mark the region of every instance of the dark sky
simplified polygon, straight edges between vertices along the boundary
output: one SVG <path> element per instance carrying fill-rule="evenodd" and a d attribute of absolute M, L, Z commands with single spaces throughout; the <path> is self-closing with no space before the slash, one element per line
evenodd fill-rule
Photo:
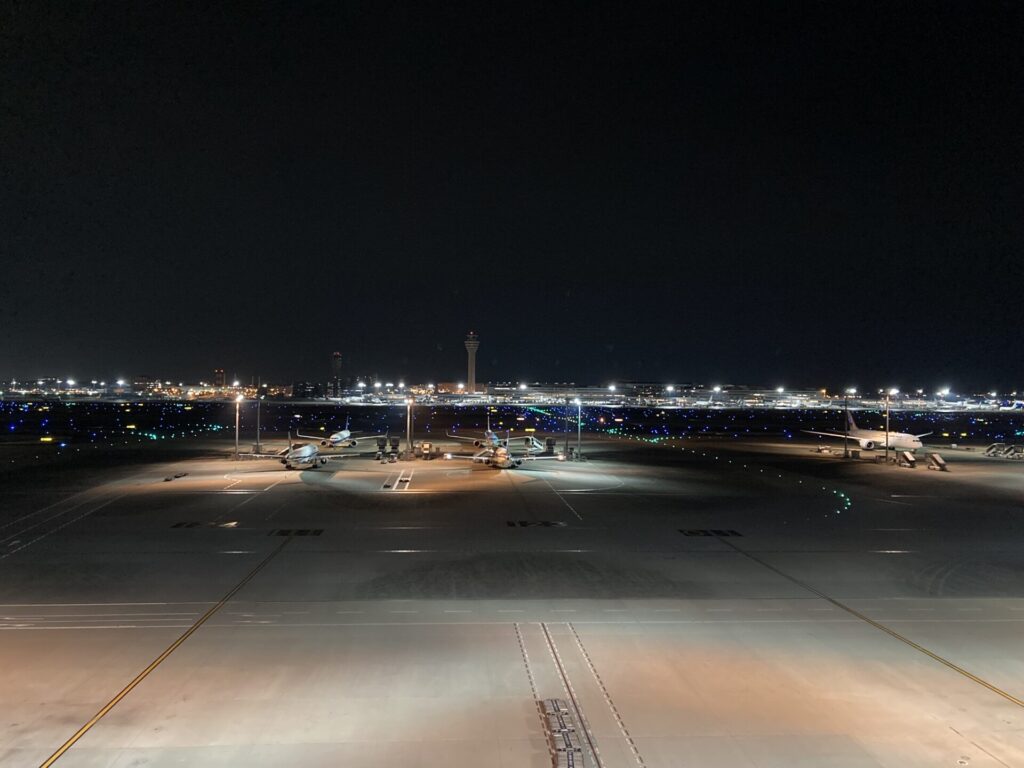
<path fill-rule="evenodd" d="M 940 3 L 468 3 L 61 3 L 3 2 L 0 79 L 0 376 L 207 376 L 213 367 L 278 379 L 326 376 L 331 351 L 343 352 L 347 370 L 418 380 L 462 378 L 466 330 L 481 333 L 480 378 L 603 381 L 615 379 L 879 386 L 1023 387 L 1024 243 L 1024 4 Z"/>

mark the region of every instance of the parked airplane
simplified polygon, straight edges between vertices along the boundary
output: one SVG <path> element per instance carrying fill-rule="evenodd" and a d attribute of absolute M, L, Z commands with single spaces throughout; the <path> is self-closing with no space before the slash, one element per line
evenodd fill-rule
<path fill-rule="evenodd" d="M 289 444 L 287 448 L 277 453 L 261 453 L 253 455 L 263 458 L 274 458 L 279 459 L 286 469 L 314 469 L 318 466 L 326 465 L 329 460 L 335 460 L 349 458 L 354 454 L 321 454 L 314 443 L 292 443 L 289 431 Z"/>
<path fill-rule="evenodd" d="M 469 441 L 482 450 L 470 456 L 448 453 L 443 457 L 448 460 L 457 459 L 468 460 L 501 469 L 508 469 L 521 466 L 524 461 L 548 459 L 564 460 L 563 454 L 550 454 L 538 455 L 546 451 L 546 446 L 531 434 L 513 440 L 510 430 L 503 439 L 491 429 L 488 415 L 487 428 L 482 439 L 463 437 L 446 433 L 450 439 Z M 513 454 L 511 447 L 518 442 L 522 447 L 522 454 Z"/>
<path fill-rule="evenodd" d="M 886 447 L 886 435 L 888 435 L 888 449 L 902 451 L 906 450 L 913 451 L 924 446 L 920 438 L 932 434 L 931 432 L 915 435 L 906 433 L 891 431 L 887 433 L 883 430 L 868 430 L 857 427 L 852 412 L 847 412 L 848 426 L 848 436 L 841 433 L 829 433 L 806 430 L 802 430 L 809 434 L 841 438 L 847 438 L 856 441 L 862 450 L 872 450 Z"/>
<path fill-rule="evenodd" d="M 446 432 L 446 437 L 454 440 L 472 442 L 475 447 L 480 448 L 485 447 L 494 450 L 503 447 L 507 449 L 513 441 L 509 431 L 503 439 L 491 429 L 489 413 L 487 419 L 487 426 L 483 438 L 472 438 L 455 435 Z M 523 446 L 526 454 L 540 453 L 546 450 L 545 445 L 532 435 L 522 436 Z"/>
<path fill-rule="evenodd" d="M 490 427 L 490 416 L 488 412 L 487 417 L 487 425 L 483 438 L 473 438 L 450 434 L 446 432 L 446 436 L 450 439 L 461 441 L 472 442 L 474 446 L 478 448 L 487 447 L 494 449 L 503 446 L 507 447 L 507 438 L 504 442 Z"/>
<path fill-rule="evenodd" d="M 513 454 L 506 445 L 500 445 L 494 448 L 486 447 L 478 453 L 471 456 L 466 456 L 449 453 L 445 454 L 445 460 L 470 460 L 476 463 L 481 463 L 499 469 L 507 469 L 518 468 L 526 461 L 530 461 L 552 459 L 564 462 L 564 454 L 533 455 L 528 449 L 521 454 Z"/>
<path fill-rule="evenodd" d="M 344 429 L 337 431 L 326 437 L 320 437 L 304 435 L 297 433 L 297 437 L 310 440 L 319 440 L 321 446 L 339 447 L 341 446 L 356 447 L 360 440 L 373 440 L 386 435 L 378 435 L 354 437 L 349 428 L 349 418 L 347 417 Z"/>

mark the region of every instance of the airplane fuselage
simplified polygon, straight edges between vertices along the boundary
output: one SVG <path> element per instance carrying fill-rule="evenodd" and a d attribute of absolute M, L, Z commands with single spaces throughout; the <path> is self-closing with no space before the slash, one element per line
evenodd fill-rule
<path fill-rule="evenodd" d="M 850 431 L 849 438 L 859 444 L 862 450 L 886 449 L 886 432 L 882 430 L 870 430 L 858 429 Z M 893 450 L 905 450 L 914 451 L 923 447 L 923 443 L 919 437 L 911 434 L 895 432 L 888 432 L 888 449 Z"/>
<path fill-rule="evenodd" d="M 326 463 L 326 459 L 320 456 L 316 446 L 311 444 L 294 445 L 281 459 L 281 463 L 288 469 L 311 469 L 316 467 L 317 465 Z"/>
<path fill-rule="evenodd" d="M 336 447 L 347 444 L 351 447 L 355 447 L 357 445 L 356 441 L 351 439 L 351 432 L 346 429 L 331 434 L 329 437 L 321 441 L 321 445 L 325 446 Z"/>
<path fill-rule="evenodd" d="M 507 469 L 519 467 L 523 462 L 523 458 L 516 458 L 512 456 L 506 447 L 500 446 L 495 448 L 490 456 L 482 459 L 483 463 L 498 469 Z"/>

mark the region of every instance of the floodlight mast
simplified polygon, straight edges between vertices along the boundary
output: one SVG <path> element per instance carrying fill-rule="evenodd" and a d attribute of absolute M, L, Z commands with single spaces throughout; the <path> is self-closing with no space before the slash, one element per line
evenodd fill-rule
<path fill-rule="evenodd" d="M 235 435 L 235 459 L 237 462 L 240 458 L 239 449 L 240 417 L 240 405 L 244 398 L 241 394 L 237 395 L 235 400 L 236 404 Z"/>
<path fill-rule="evenodd" d="M 577 436 L 576 459 L 579 462 L 581 455 L 581 434 L 582 422 L 581 417 L 582 401 L 578 396 L 575 400 L 578 412 L 577 417 Z"/>
<path fill-rule="evenodd" d="M 856 388 L 847 388 L 844 393 L 844 458 L 849 458 L 850 456 L 848 445 L 849 435 L 849 425 L 850 421 L 849 416 L 849 396 L 852 394 L 856 394 Z"/>

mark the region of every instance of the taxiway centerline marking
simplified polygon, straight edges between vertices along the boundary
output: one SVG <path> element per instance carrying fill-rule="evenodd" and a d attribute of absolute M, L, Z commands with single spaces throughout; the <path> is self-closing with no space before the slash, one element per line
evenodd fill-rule
<path fill-rule="evenodd" d="M 0 530 L 4 530 L 9 527 L 17 524 L 32 517 L 50 510 L 59 505 L 63 504 L 80 495 L 90 492 L 87 490 L 62 499 L 33 512 L 26 514 L 0 526 Z M 87 503 L 88 499 L 85 499 L 72 507 L 71 509 L 58 514 L 63 514 Z"/>
<path fill-rule="evenodd" d="M 40 768 L 49 768 L 76 743 L 140 683 L 235 595 L 243 588 L 272 560 L 276 557 L 293 538 L 289 535 L 219 601 L 211 607 L 148 666 L 143 670 L 47 759 L 41 764 Z"/>
<path fill-rule="evenodd" d="M 76 510 L 88 503 L 88 498 L 65 510 L 56 513 L 44 519 L 38 521 L 16 532 L 6 536 L 0 540 L 0 544 L 4 543 L 12 539 L 15 539 L 36 528 L 46 523 Z"/>
<path fill-rule="evenodd" d="M 584 519 L 567 500 L 563 497 L 559 491 L 554 488 L 550 482 L 546 478 L 542 478 L 551 490 L 573 514 L 581 521 Z"/>
<path fill-rule="evenodd" d="M 541 622 L 540 627 L 547 643 L 549 652 L 555 664 L 556 669 L 562 680 L 565 690 L 574 709 L 592 755 L 598 768 L 603 768 L 603 764 L 593 738 L 589 724 L 584 715 L 571 681 L 565 668 L 553 639 L 545 623 Z"/>
<path fill-rule="evenodd" d="M 904 635 L 871 618 L 795 577 L 788 574 L 765 561 L 749 553 L 727 539 L 715 537 L 732 549 L 785 579 L 818 596 L 829 603 L 862 621 L 889 635 L 895 639 L 924 654 L 941 664 L 1018 706 L 1024 709 L 1024 701 L 1017 697 L 972 673 L 960 666 L 917 643 Z M 905 621 L 900 619 L 888 619 L 892 621 Z M 924 621 L 946 621 L 941 619 Z"/>
<path fill-rule="evenodd" d="M 646 764 L 640 754 L 636 744 L 629 732 L 601 677 L 597 671 L 588 653 L 583 645 L 582 641 L 573 624 L 569 623 L 568 627 L 574 638 L 581 654 L 592 674 L 621 732 L 629 745 L 637 764 L 642 768 L 646 768 Z"/>
<path fill-rule="evenodd" d="M 86 517 L 116 501 L 124 497 L 126 494 L 114 497 L 99 505 L 72 519 L 67 521 L 56 527 L 39 535 L 19 547 L 10 550 L 0 555 L 0 560 L 6 559 L 7 557 L 25 549 L 44 538 Z"/>

